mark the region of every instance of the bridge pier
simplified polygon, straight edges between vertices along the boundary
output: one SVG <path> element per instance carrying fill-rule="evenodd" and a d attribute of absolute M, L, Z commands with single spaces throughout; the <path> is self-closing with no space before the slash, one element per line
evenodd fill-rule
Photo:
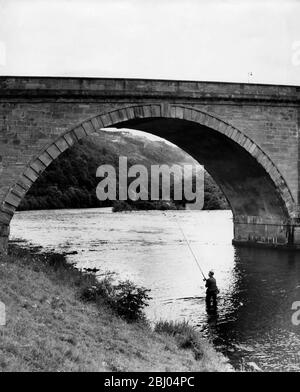
<path fill-rule="evenodd" d="M 234 237 L 232 241 L 233 244 L 238 246 L 253 247 L 260 247 L 284 249 L 289 249 L 300 250 L 300 225 L 293 222 L 291 223 L 284 223 L 280 222 L 276 223 L 250 222 L 244 222 L 234 221 Z"/>

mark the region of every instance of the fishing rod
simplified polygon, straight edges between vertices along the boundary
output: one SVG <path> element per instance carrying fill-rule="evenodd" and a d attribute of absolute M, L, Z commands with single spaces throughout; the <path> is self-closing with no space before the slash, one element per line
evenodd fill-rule
<path fill-rule="evenodd" d="M 196 263 L 205 281 L 206 279 L 206 278 L 199 264 L 196 256 L 190 245 L 190 244 L 187 239 L 185 234 L 180 225 L 176 217 L 174 216 L 176 222 L 185 240 Z"/>

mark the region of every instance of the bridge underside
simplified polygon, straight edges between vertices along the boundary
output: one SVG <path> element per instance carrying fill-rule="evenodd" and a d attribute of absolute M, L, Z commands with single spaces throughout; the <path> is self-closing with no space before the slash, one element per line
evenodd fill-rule
<path fill-rule="evenodd" d="M 191 155 L 195 159 L 206 168 L 221 188 L 232 209 L 234 222 L 234 237 L 233 242 L 240 245 L 296 248 L 300 245 L 294 235 L 296 225 L 292 223 L 289 213 L 276 185 L 275 185 L 266 171 L 246 150 L 229 138 L 210 128 L 186 120 L 155 118 L 149 119 L 136 119 L 113 125 L 118 128 L 130 128 L 152 133 L 165 139 L 175 144 Z"/>

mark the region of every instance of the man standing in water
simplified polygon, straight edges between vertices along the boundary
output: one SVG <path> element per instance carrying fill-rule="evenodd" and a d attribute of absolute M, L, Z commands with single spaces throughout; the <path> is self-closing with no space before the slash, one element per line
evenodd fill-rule
<path fill-rule="evenodd" d="M 219 291 L 217 287 L 216 280 L 214 277 L 214 273 L 213 271 L 209 271 L 209 278 L 207 279 L 203 279 L 207 282 L 206 283 L 205 285 L 207 289 L 206 292 L 206 305 L 207 311 L 212 310 L 216 310 L 217 306 L 217 295 Z M 212 303 L 212 308 L 211 305 L 211 301 Z"/>

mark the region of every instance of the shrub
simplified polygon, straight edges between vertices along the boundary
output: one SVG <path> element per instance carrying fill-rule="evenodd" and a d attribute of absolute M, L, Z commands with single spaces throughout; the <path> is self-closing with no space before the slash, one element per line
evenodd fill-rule
<path fill-rule="evenodd" d="M 99 281 L 95 281 L 89 285 L 89 282 L 81 289 L 80 298 L 85 301 L 92 302 L 99 302 L 103 301 L 109 305 L 117 314 L 129 322 L 133 321 L 144 320 L 144 315 L 143 310 L 145 306 L 149 306 L 147 302 L 152 298 L 148 294 L 149 290 L 138 286 L 128 280 L 119 282 L 116 286 L 112 282 L 112 276 L 107 275 Z"/>
<path fill-rule="evenodd" d="M 149 305 L 147 303 L 151 298 L 148 294 L 149 290 L 143 287 L 139 287 L 134 284 L 128 280 L 121 282 L 116 286 L 114 288 L 114 295 L 110 300 L 111 305 L 118 314 L 123 317 L 128 321 L 133 321 L 140 320 L 144 318 L 143 311 L 144 307 Z"/>
<path fill-rule="evenodd" d="M 113 202 L 113 206 L 112 211 L 115 212 L 128 211 L 132 211 L 132 207 L 129 203 L 125 201 L 120 201 L 118 200 Z"/>
<path fill-rule="evenodd" d="M 82 287 L 80 295 L 80 298 L 85 301 L 92 302 L 96 302 L 101 299 L 103 299 L 107 301 L 105 302 L 109 302 L 111 297 L 113 297 L 114 287 L 112 283 L 112 279 L 111 276 L 106 276 L 102 280 L 98 281 L 90 279 L 90 281 L 86 279 L 86 284 Z"/>

